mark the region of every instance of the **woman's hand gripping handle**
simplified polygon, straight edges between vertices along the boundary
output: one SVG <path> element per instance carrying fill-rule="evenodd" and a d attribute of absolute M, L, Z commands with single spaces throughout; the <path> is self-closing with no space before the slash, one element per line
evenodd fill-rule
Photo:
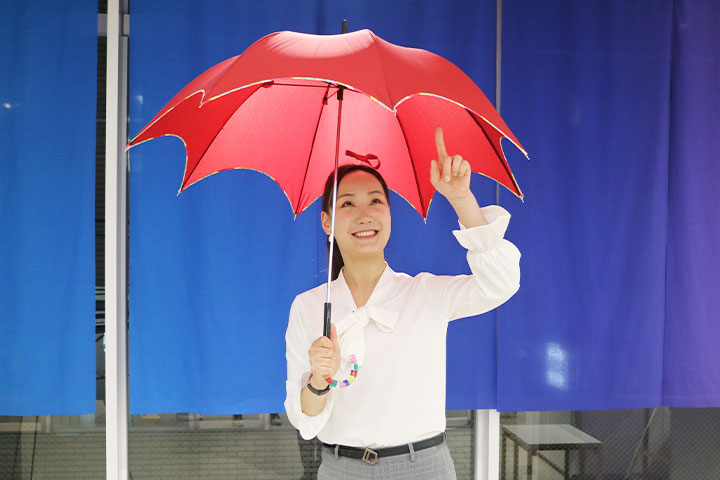
<path fill-rule="evenodd" d="M 310 385 L 317 390 L 323 390 L 329 385 L 325 378 L 330 378 L 334 377 L 340 366 L 341 353 L 337 335 L 336 327 L 332 323 L 330 331 L 330 338 L 323 336 L 315 340 L 308 351 L 311 369 Z M 306 415 L 314 416 L 320 413 L 323 409 L 327 399 L 327 395 L 320 396 L 313 393 L 306 387 L 301 391 L 301 402 L 302 410 Z"/>

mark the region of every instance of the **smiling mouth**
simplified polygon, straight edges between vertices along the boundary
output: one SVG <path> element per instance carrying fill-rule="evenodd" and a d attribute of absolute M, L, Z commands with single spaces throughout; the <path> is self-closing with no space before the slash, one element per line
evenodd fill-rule
<path fill-rule="evenodd" d="M 365 231 L 356 232 L 352 234 L 354 237 L 359 238 L 366 238 L 373 237 L 379 232 L 376 230 L 363 230 Z"/>

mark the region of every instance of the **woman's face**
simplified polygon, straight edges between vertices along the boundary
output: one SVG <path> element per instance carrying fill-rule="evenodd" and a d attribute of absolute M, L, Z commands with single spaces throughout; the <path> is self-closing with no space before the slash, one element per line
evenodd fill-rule
<path fill-rule="evenodd" d="M 378 179 L 370 173 L 362 171 L 353 171 L 342 178 L 338 187 L 337 208 L 335 226 L 335 237 L 342 256 L 346 264 L 351 257 L 361 258 L 380 254 L 384 256 L 384 249 L 388 242 L 391 230 L 391 220 L 388 202 L 381 185 Z M 330 216 L 322 212 L 322 221 L 325 232 L 330 234 Z"/>

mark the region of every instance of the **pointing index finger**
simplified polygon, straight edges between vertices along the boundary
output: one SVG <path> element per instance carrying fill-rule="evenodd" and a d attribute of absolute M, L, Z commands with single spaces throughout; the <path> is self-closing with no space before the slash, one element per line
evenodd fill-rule
<path fill-rule="evenodd" d="M 435 130 L 435 139 L 436 147 L 438 155 L 438 161 L 443 158 L 447 157 L 447 153 L 444 141 L 442 126 L 438 126 Z"/>

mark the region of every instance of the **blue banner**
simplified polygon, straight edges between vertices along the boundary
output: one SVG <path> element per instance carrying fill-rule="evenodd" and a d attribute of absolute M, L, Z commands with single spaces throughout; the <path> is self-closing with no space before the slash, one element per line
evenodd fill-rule
<path fill-rule="evenodd" d="M 532 157 L 530 163 L 508 143 L 504 147 L 527 200 L 523 203 L 501 189 L 501 204 L 514 214 L 507 237 L 522 251 L 520 292 L 496 312 L 452 323 L 448 335 L 448 408 L 498 408 L 502 410 L 569 410 L 720 405 L 716 327 L 718 278 L 713 258 L 718 236 L 713 180 L 718 177 L 713 155 L 717 150 L 717 35 L 711 21 L 718 9 L 700 0 L 593 1 L 575 2 L 505 0 L 502 15 L 502 116 Z M 255 172 L 230 170 L 203 180 L 176 197 L 183 174 L 185 151 L 181 141 L 171 138 L 152 141 L 131 150 L 130 345 L 131 410 L 135 413 L 186 411 L 222 414 L 281 411 L 284 397 L 285 359 L 284 335 L 290 303 L 296 294 L 324 281 L 324 235 L 319 226 L 319 208 L 315 204 L 295 220 L 284 194 L 272 180 Z M 226 1 L 198 8 L 195 3 L 162 1 L 134 6 L 131 58 L 131 135 L 135 134 L 187 83 L 214 64 L 240 53 L 259 37 L 277 30 L 338 34 L 342 18 L 350 19 L 350 30 L 369 28 L 390 42 L 427 49 L 444 56 L 465 71 L 495 101 L 495 2 L 454 2 L 441 6 L 431 2 L 320 2 L 299 6 L 291 1 L 244 4 Z M 457 225 L 447 202 L 436 197 L 426 225 L 402 198 L 392 197 L 393 233 L 385 256 L 397 272 L 467 273 L 463 252 L 449 232 Z M 481 203 L 495 203 L 495 185 L 476 175 L 472 185 Z"/>
<path fill-rule="evenodd" d="M 169 138 L 148 142 L 130 151 L 130 384 L 132 413 L 186 411 L 221 414 L 283 411 L 286 369 L 284 336 L 291 302 L 296 294 L 322 283 L 326 277 L 325 236 L 320 227 L 317 202 L 294 220 L 291 207 L 281 189 L 270 178 L 252 171 L 226 171 L 203 180 L 176 196 L 183 175 L 185 152 L 181 141 Z M 265 34 L 281 30 L 328 34 L 340 32 L 342 18 L 349 19 L 351 30 L 369 28 L 389 42 L 428 49 L 448 58 L 469 74 L 491 99 L 494 93 L 495 23 L 494 2 L 485 2 L 479 7 L 454 7 L 443 17 L 433 14 L 433 2 L 337 2 L 318 5 L 277 1 L 260 3 L 212 2 L 212 8 L 197 8 L 194 2 L 163 1 L 134 5 L 131 57 L 131 136 L 136 134 L 178 91 L 207 68 L 242 51 Z M 469 272 L 463 251 L 450 232 L 457 227 L 457 217 L 444 199 L 435 198 L 426 223 L 402 198 L 392 195 L 393 234 L 385 255 L 395 271 L 449 273 Z M 450 328 L 448 365 L 448 407 L 472 408 L 479 403 L 487 407 L 495 405 L 495 315 L 490 313 L 482 319 L 455 321 Z M 479 176 L 473 182 L 483 203 L 493 203 L 495 185 Z"/>
<path fill-rule="evenodd" d="M 503 410 L 576 410 L 651 407 L 661 403 L 665 306 L 665 253 L 667 238 L 667 209 L 672 1 L 625 2 L 621 1 L 563 2 L 551 1 L 503 1 L 503 115 L 531 154 L 531 162 L 510 161 L 527 196 L 524 205 L 504 194 L 502 203 L 514 214 L 509 233 L 523 254 L 521 291 L 501 309 L 498 330 L 498 407 Z"/>
<path fill-rule="evenodd" d="M 720 164 L 717 160 L 717 153 L 720 149 L 720 96 L 717 91 L 720 84 L 720 33 L 716 21 L 720 16 L 720 4 L 709 0 L 680 0 L 675 2 L 672 84 L 669 200 L 667 278 L 666 292 L 665 365 L 663 380 L 663 405 L 690 407 L 720 407 L 720 328 L 720 256 L 717 249 L 720 244 L 720 197 L 716 194 L 717 182 L 720 177 Z"/>
<path fill-rule="evenodd" d="M 0 8 L 0 189 L 0 415 L 64 415 L 93 413 L 95 409 L 95 240 L 94 216 L 97 25 L 97 3 L 87 0 L 62 2 L 36 0 L 27 2 L 1 2 Z"/>

